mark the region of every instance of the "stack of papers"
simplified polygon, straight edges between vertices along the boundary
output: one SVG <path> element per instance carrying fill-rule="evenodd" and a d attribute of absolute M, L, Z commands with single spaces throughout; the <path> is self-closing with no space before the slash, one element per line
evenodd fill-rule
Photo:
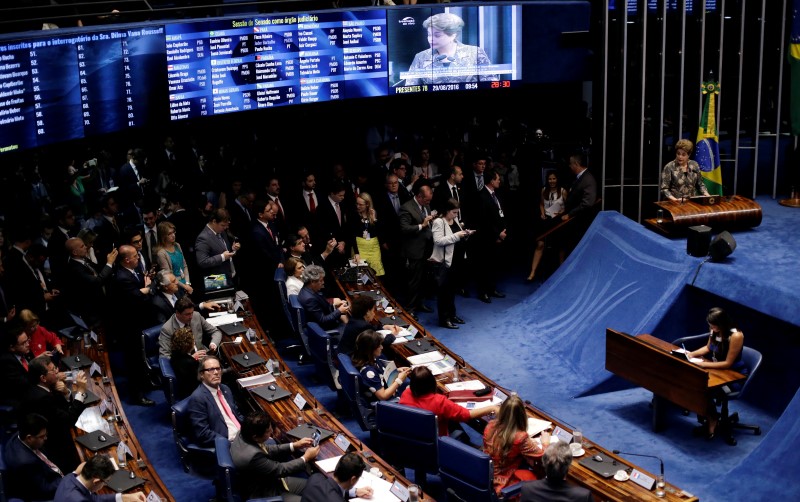
<path fill-rule="evenodd" d="M 527 432 L 529 436 L 533 436 L 537 435 L 543 431 L 548 430 L 552 427 L 552 423 L 548 421 L 538 419 L 530 417 L 528 417 L 527 428 Z"/>
<path fill-rule="evenodd" d="M 263 374 L 257 375 L 251 377 L 239 378 L 237 381 L 242 388 L 254 387 L 256 386 L 268 384 L 276 381 L 275 377 L 270 373 Z"/>
<path fill-rule="evenodd" d="M 334 471 L 336 466 L 343 455 L 332 457 L 326 459 L 320 460 L 316 460 L 315 464 L 321 471 L 326 473 L 330 473 Z"/>
<path fill-rule="evenodd" d="M 216 327 L 227 324 L 231 324 L 243 321 L 235 314 L 227 314 L 210 317 L 207 320 L 210 324 Z"/>
<path fill-rule="evenodd" d="M 422 354 L 411 356 L 407 358 L 412 367 L 421 366 L 425 366 L 429 368 L 434 376 L 450 372 L 455 368 L 456 362 L 449 356 L 445 357 L 442 353 L 437 350 L 431 352 L 427 352 Z"/>
<path fill-rule="evenodd" d="M 369 499 L 355 498 L 349 499 L 350 501 L 369 502 L 399 502 L 400 500 L 390 492 L 391 483 L 366 471 L 364 471 L 355 486 L 357 488 L 369 486 L 373 491 L 373 496 Z"/>
<path fill-rule="evenodd" d="M 456 391 L 469 390 L 473 391 L 478 390 L 485 388 L 484 384 L 478 380 L 467 380 L 458 382 L 446 384 L 445 387 L 450 391 Z"/>

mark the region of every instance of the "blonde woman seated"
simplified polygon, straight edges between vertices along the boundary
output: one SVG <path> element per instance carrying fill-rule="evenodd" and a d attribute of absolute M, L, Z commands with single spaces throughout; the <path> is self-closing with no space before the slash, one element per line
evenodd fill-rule
<path fill-rule="evenodd" d="M 484 432 L 484 451 L 491 456 L 494 466 L 494 489 L 499 496 L 502 489 L 522 481 L 529 481 L 537 479 L 534 473 L 524 467 L 532 466 L 544 453 L 541 447 L 531 439 L 527 432 L 527 417 L 524 404 L 518 396 L 512 395 L 502 403 L 496 420 L 490 422 Z"/>

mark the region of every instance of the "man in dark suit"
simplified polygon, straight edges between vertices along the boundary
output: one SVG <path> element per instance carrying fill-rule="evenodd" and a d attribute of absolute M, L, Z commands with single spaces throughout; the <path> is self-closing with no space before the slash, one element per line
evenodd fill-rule
<path fill-rule="evenodd" d="M 301 494 L 306 485 L 306 479 L 292 476 L 293 474 L 304 473 L 307 465 L 316 458 L 320 450 L 319 446 L 312 446 L 312 438 L 304 438 L 292 443 L 282 444 L 264 444 L 273 434 L 273 425 L 269 417 L 262 411 L 255 411 L 248 415 L 242 424 L 241 430 L 232 443 L 230 449 L 231 457 L 239 475 L 241 497 L 246 500 L 270 497 L 280 495 L 284 501 L 299 502 Z M 306 448 L 301 457 L 284 462 L 276 461 L 276 457 L 286 455 L 301 449 Z"/>
<path fill-rule="evenodd" d="M 501 176 L 492 169 L 488 169 L 484 172 L 485 186 L 478 194 L 476 209 L 477 223 L 476 232 L 473 238 L 473 268 L 476 272 L 476 280 L 479 299 L 485 303 L 491 303 L 490 297 L 505 298 L 504 294 L 496 290 L 495 267 L 491 265 L 500 259 L 498 254 L 507 236 L 506 229 L 506 220 L 501 201 L 497 196 L 497 191 L 501 184 Z"/>
<path fill-rule="evenodd" d="M 122 225 L 117 217 L 119 205 L 114 195 L 110 194 L 105 194 L 101 201 L 101 207 L 102 217 L 99 224 L 94 229 L 97 235 L 94 245 L 95 253 L 99 256 L 107 255 L 114 248 L 119 247 L 122 243 Z"/>
<path fill-rule="evenodd" d="M 78 464 L 75 446 L 71 434 L 71 429 L 85 408 L 87 377 L 84 371 L 79 372 L 71 389 L 60 379 L 58 370 L 50 357 L 46 355 L 42 355 L 30 361 L 28 375 L 29 387 L 20 407 L 20 417 L 24 417 L 31 413 L 36 413 L 46 418 L 48 422 L 48 443 L 44 449 L 50 459 L 64 472 L 71 472 Z"/>
<path fill-rule="evenodd" d="M 433 241 L 430 223 L 434 219 L 429 206 L 432 196 L 432 191 L 430 186 L 424 184 L 419 186 L 414 198 L 407 202 L 401 207 L 400 216 L 400 228 L 403 238 L 401 254 L 406 261 L 407 282 L 407 295 L 406 308 L 410 314 L 415 315 L 414 311 L 433 312 L 431 308 L 426 306 L 422 301 L 424 297 L 423 284 L 426 263 L 432 252 Z"/>
<path fill-rule="evenodd" d="M 267 201 L 270 201 L 276 204 L 276 211 L 275 224 L 280 234 L 284 235 L 288 234 L 290 218 L 286 213 L 286 209 L 280 196 L 281 189 L 279 180 L 275 177 L 271 177 L 268 181 L 266 187 Z"/>
<path fill-rule="evenodd" d="M 192 439 L 199 445 L 205 447 L 213 447 L 216 437 L 221 436 L 233 441 L 241 428 L 242 416 L 239 412 L 229 387 L 221 383 L 222 370 L 219 359 L 214 356 L 206 356 L 199 362 L 198 373 L 200 383 L 191 396 L 187 408 L 190 423 Z"/>
<path fill-rule="evenodd" d="M 246 241 L 249 237 L 250 231 L 257 214 L 254 210 L 253 205 L 256 199 L 255 190 L 243 188 L 237 197 L 227 207 L 231 219 L 229 232 L 234 236 Z"/>
<path fill-rule="evenodd" d="M 292 221 L 294 225 L 301 225 L 307 227 L 316 236 L 316 212 L 320 205 L 322 198 L 316 190 L 316 176 L 312 173 L 306 173 L 302 179 L 301 190 L 292 198 L 290 211 L 292 215 Z"/>
<path fill-rule="evenodd" d="M 53 216 L 56 221 L 56 226 L 48 242 L 48 254 L 52 276 L 54 281 L 59 285 L 64 279 L 65 268 L 68 256 L 64 246 L 65 242 L 71 237 L 75 237 L 78 233 L 74 233 L 75 219 L 73 211 L 66 205 L 55 207 Z"/>
<path fill-rule="evenodd" d="M 337 297 L 330 302 L 320 293 L 325 283 L 325 270 L 315 265 L 308 265 L 303 272 L 304 285 L 298 296 L 298 300 L 305 311 L 307 321 L 319 324 L 324 330 L 339 329 L 342 325 L 348 322 L 348 304 Z"/>
<path fill-rule="evenodd" d="M 356 489 L 355 486 L 366 467 L 363 457 L 352 452 L 344 455 L 338 460 L 332 479 L 320 473 L 315 473 L 309 478 L 302 497 L 301 502 L 332 502 L 343 501 L 358 497 L 370 499 L 374 493 L 371 487 L 367 486 Z"/>
<path fill-rule="evenodd" d="M 9 438 L 5 445 L 4 454 L 7 470 L 4 475 L 8 497 L 26 500 L 52 500 L 63 475 L 61 469 L 57 466 L 41 451 L 48 438 L 47 419 L 36 413 L 27 415 L 18 421 L 18 433 Z"/>
<path fill-rule="evenodd" d="M 277 288 L 272 287 L 275 271 L 278 267 L 283 267 L 284 253 L 280 244 L 281 238 L 274 223 L 277 215 L 278 205 L 271 201 L 260 200 L 255 202 L 253 206 L 258 216 L 250 230 L 250 238 L 251 244 L 247 249 L 246 260 L 248 273 L 242 277 L 248 279 L 243 286 L 249 292 L 255 314 L 264 325 L 270 325 L 270 320 L 275 319 L 282 315 L 280 300 Z"/>
<path fill-rule="evenodd" d="M 331 184 L 328 195 L 321 201 L 316 214 L 316 246 L 319 250 L 332 238 L 336 239 L 337 243 L 333 253 L 326 259 L 327 267 L 338 268 L 346 265 L 350 252 L 352 239 L 348 234 L 348 222 L 352 217 L 343 203 L 346 191 L 344 185 L 337 181 Z"/>
<path fill-rule="evenodd" d="M 203 277 L 211 275 L 224 274 L 229 280 L 233 280 L 236 275 L 236 268 L 233 262 L 234 257 L 241 246 L 239 242 L 230 242 L 227 234 L 227 230 L 230 224 L 230 217 L 228 211 L 224 209 L 216 209 L 211 215 L 210 220 L 197 237 L 194 246 L 197 263 L 202 272 Z"/>
<path fill-rule="evenodd" d="M 545 479 L 527 482 L 522 485 L 520 502 L 592 502 L 593 498 L 589 489 L 568 484 L 566 478 L 573 459 L 569 446 L 563 442 L 558 442 L 550 445 L 546 450 L 542 458 L 543 467 L 546 475 Z"/>
<path fill-rule="evenodd" d="M 195 305 L 189 297 L 184 297 L 176 301 L 173 315 L 163 324 L 159 337 L 159 354 L 163 357 L 170 357 L 171 352 L 172 336 L 181 327 L 191 327 L 194 338 L 196 350 L 202 353 L 199 357 L 204 356 L 207 350 L 215 351 L 221 342 L 222 334 L 220 330 L 206 321 L 199 312 L 195 311 Z"/>
<path fill-rule="evenodd" d="M 156 253 L 155 249 L 159 243 L 159 238 L 157 228 L 158 218 L 156 209 L 151 208 L 146 208 L 142 210 L 142 216 L 143 224 L 141 228 L 143 235 L 143 253 L 146 259 L 146 263 L 149 265 L 157 262 Z"/>
<path fill-rule="evenodd" d="M 113 475 L 116 469 L 109 457 L 105 454 L 97 454 L 84 464 L 79 474 L 69 473 L 63 478 L 56 491 L 54 502 L 115 502 L 121 496 L 121 502 L 145 502 L 146 498 L 143 492 L 139 491 L 131 493 L 117 494 L 97 494 L 96 492 L 105 486 L 106 481 Z"/>
<path fill-rule="evenodd" d="M 486 183 L 484 172 L 487 166 L 487 156 L 480 152 L 472 155 L 472 169 L 467 173 L 465 172 L 461 185 L 463 198 L 461 200 L 461 219 L 471 228 L 475 226 L 475 219 L 479 216 L 477 207 L 478 201 L 478 194 L 482 190 Z"/>
<path fill-rule="evenodd" d="M 386 272 L 384 280 L 388 289 L 396 296 L 404 292 L 404 263 L 401 252 L 402 244 L 402 235 L 400 231 L 400 221 L 399 216 L 401 206 L 410 200 L 407 191 L 399 192 L 400 181 L 395 174 L 387 174 L 385 178 L 384 188 L 375 199 L 376 210 L 378 218 L 383 222 L 383 230 L 380 238 L 383 264 Z"/>
<path fill-rule="evenodd" d="M 106 263 L 102 265 L 96 265 L 87 259 L 87 249 L 85 244 L 80 238 L 69 238 L 65 245 L 69 255 L 66 273 L 67 278 L 63 286 L 69 309 L 81 317 L 91 325 L 99 321 L 105 311 L 105 287 L 113 277 L 114 271 L 113 266 L 118 256 L 118 250 L 113 248 L 106 258 Z"/>
<path fill-rule="evenodd" d="M 563 249 L 563 255 L 566 256 L 578 243 L 592 222 L 592 218 L 594 214 L 593 207 L 597 200 L 597 183 L 591 172 L 586 167 L 586 156 L 582 153 L 578 152 L 570 155 L 569 160 L 569 168 L 576 177 L 570 188 L 568 196 L 565 202 L 565 213 L 561 220 L 575 220 L 564 228 Z"/>
<path fill-rule="evenodd" d="M 115 182 L 119 189 L 121 200 L 119 201 L 123 208 L 123 212 L 130 216 L 129 223 L 135 223 L 138 218 L 138 213 L 134 219 L 132 212 L 136 212 L 135 206 L 138 204 L 141 208 L 141 202 L 145 197 L 145 191 L 150 182 L 145 176 L 143 171 L 146 161 L 146 155 L 143 149 L 137 148 L 132 150 L 131 154 L 127 162 L 118 170 Z"/>
<path fill-rule="evenodd" d="M 17 407 L 27 391 L 28 385 L 28 376 L 30 352 L 30 341 L 28 335 L 23 331 L 21 326 L 18 325 L 2 334 L 2 353 L 0 353 L 0 379 L 3 383 L 4 391 L 0 397 L 0 403 Z"/>
<path fill-rule="evenodd" d="M 461 167 L 454 165 L 450 168 L 449 176 L 444 182 L 439 184 L 434 191 L 433 199 L 431 204 L 432 208 L 442 214 L 446 212 L 447 202 L 450 198 L 456 199 L 461 204 L 462 195 L 460 186 L 464 177 Z"/>

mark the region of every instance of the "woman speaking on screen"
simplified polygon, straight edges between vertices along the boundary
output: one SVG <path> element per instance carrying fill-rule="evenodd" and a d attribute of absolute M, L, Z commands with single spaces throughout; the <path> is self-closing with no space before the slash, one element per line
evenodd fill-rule
<path fill-rule="evenodd" d="M 416 54 L 409 68 L 409 73 L 416 73 L 418 78 L 407 78 L 405 85 L 409 85 L 470 82 L 479 82 L 479 67 L 492 64 L 484 50 L 480 47 L 462 44 L 458 39 L 465 22 L 457 15 L 450 13 L 440 13 L 430 17 L 423 22 L 423 26 L 427 31 L 430 48 Z M 480 81 L 494 81 L 499 80 L 498 75 L 480 75 Z M 428 76 L 418 77 L 421 72 Z"/>

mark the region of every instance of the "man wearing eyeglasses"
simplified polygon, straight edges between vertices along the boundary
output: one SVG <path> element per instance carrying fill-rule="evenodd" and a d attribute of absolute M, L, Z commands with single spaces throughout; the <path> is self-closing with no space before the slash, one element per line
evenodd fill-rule
<path fill-rule="evenodd" d="M 29 414 L 18 421 L 18 433 L 12 436 L 5 444 L 4 454 L 8 470 L 4 474 L 8 496 L 30 500 L 52 500 L 56 490 L 63 476 L 62 472 L 45 454 L 42 449 L 48 438 L 47 421 L 44 417 L 38 414 Z"/>
<path fill-rule="evenodd" d="M 71 389 L 65 382 L 66 375 L 59 372 L 51 358 L 44 354 L 30 361 L 28 376 L 31 386 L 20 407 L 21 417 L 34 412 L 46 418 L 48 422 L 48 443 L 44 449 L 53 462 L 64 472 L 72 471 L 79 463 L 71 433 L 71 428 L 86 407 L 84 403 L 87 397 L 87 377 L 84 371 L 78 371 Z"/>
<path fill-rule="evenodd" d="M 98 454 L 80 466 L 73 472 L 64 477 L 56 492 L 54 502 L 145 502 L 146 498 L 142 491 L 123 494 L 97 494 L 96 492 L 104 486 L 115 471 L 114 465 L 106 454 Z"/>
<path fill-rule="evenodd" d="M 221 436 L 233 441 L 241 428 L 243 417 L 239 411 L 234 400 L 232 392 L 229 387 L 221 383 L 222 377 L 222 370 L 219 359 L 214 356 L 205 356 L 200 362 L 198 369 L 198 376 L 201 383 L 192 394 L 187 408 L 191 426 L 191 430 L 194 441 L 202 447 L 213 446 L 217 436 Z"/>

